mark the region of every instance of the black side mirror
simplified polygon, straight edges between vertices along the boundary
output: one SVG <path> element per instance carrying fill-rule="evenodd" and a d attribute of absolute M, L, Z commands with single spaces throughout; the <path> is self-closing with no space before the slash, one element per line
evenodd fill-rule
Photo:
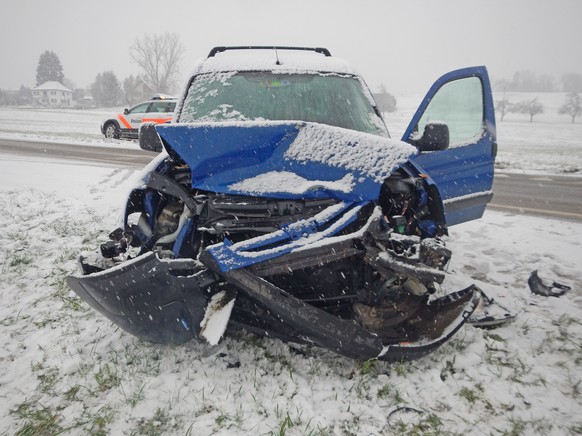
<path fill-rule="evenodd" d="M 126 116 L 129 112 L 129 109 L 127 108 L 125 108 L 123 112 Z"/>
<path fill-rule="evenodd" d="M 140 148 L 147 151 L 160 152 L 163 150 L 163 145 L 160 137 L 155 129 L 156 124 L 152 122 L 146 122 L 141 125 L 139 131 L 139 144 Z"/>
<path fill-rule="evenodd" d="M 435 151 L 444 150 L 449 147 L 449 130 L 446 124 L 435 122 L 430 122 L 425 127 L 422 137 L 416 140 L 411 141 L 412 145 L 416 146 L 421 151 Z"/>

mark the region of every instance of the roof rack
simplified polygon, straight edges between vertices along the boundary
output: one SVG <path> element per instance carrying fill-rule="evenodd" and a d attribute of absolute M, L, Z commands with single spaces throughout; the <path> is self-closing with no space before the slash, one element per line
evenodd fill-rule
<path fill-rule="evenodd" d="M 209 53 L 208 58 L 214 57 L 218 53 L 224 52 L 230 50 L 263 50 L 267 49 L 274 50 L 290 50 L 309 51 L 313 51 L 322 54 L 327 57 L 331 57 L 331 53 L 328 49 L 320 47 L 302 47 L 280 46 L 222 46 L 218 47 L 214 47 Z"/>

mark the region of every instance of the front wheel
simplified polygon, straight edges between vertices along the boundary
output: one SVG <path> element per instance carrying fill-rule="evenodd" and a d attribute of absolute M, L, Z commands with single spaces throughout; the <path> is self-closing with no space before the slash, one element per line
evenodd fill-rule
<path fill-rule="evenodd" d="M 118 127 L 113 123 L 109 123 L 105 126 L 104 130 L 104 134 L 105 138 L 110 139 L 119 139 L 120 137 L 120 132 Z"/>

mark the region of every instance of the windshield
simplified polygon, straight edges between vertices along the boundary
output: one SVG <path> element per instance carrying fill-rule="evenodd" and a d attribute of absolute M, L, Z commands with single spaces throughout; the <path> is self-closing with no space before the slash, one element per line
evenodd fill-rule
<path fill-rule="evenodd" d="M 387 136 L 387 132 L 382 120 L 378 117 L 370 101 L 365 95 L 360 82 L 356 77 L 336 74 L 285 74 L 269 72 L 230 72 L 201 74 L 195 77 L 188 91 L 180 117 L 179 122 L 278 120 L 298 120 L 326 124 L 358 131 Z"/>

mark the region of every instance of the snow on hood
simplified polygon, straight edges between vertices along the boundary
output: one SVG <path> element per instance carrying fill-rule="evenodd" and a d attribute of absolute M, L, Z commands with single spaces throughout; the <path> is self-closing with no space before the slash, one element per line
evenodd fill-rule
<path fill-rule="evenodd" d="M 249 122 L 173 124 L 161 125 L 156 127 L 166 146 L 175 151 L 190 167 L 192 174 L 192 188 L 223 193 L 281 198 L 334 198 L 349 201 L 377 200 L 382 181 L 417 152 L 416 148 L 406 143 L 383 137 L 320 124 L 297 121 L 254 121 Z"/>

